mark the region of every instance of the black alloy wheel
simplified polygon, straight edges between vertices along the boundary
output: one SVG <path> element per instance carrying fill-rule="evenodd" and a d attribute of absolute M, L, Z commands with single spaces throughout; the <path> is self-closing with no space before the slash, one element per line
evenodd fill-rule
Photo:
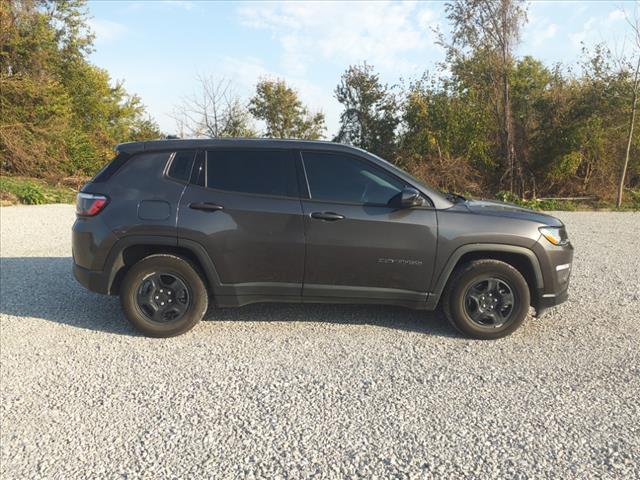
<path fill-rule="evenodd" d="M 460 266 L 453 272 L 445 289 L 441 300 L 444 312 L 447 318 L 454 327 L 464 334 L 477 339 L 496 339 L 509 335 L 521 325 L 527 316 L 531 302 L 531 294 L 529 286 L 522 273 L 512 265 L 496 259 L 483 259 L 471 261 Z"/>
<path fill-rule="evenodd" d="M 186 313 L 189 308 L 191 300 L 191 295 L 187 286 L 184 280 L 174 274 L 165 272 L 154 272 L 142 279 L 138 288 L 136 298 L 138 307 L 145 316 L 153 322 L 164 323 L 178 320 Z"/>
<path fill-rule="evenodd" d="M 124 277 L 119 293 L 123 310 L 128 320 L 141 332 L 152 337 L 169 337 L 184 333 L 192 328 L 203 318 L 208 306 L 208 291 L 203 278 L 194 264 L 186 258 L 167 253 L 151 255 L 142 259 L 129 268 Z"/>
<path fill-rule="evenodd" d="M 498 328 L 503 326 L 508 323 L 512 316 L 516 306 L 517 299 L 511 286 L 504 280 L 493 277 L 479 280 L 467 289 L 465 296 L 465 310 L 473 322 L 482 327 Z"/>

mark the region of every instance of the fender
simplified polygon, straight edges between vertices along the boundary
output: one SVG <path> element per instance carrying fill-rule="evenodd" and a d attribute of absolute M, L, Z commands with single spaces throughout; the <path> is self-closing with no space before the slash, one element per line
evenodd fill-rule
<path fill-rule="evenodd" d="M 437 279 L 431 293 L 427 299 L 427 309 L 432 310 L 436 308 L 440 298 L 449 278 L 459 260 L 467 253 L 480 251 L 487 252 L 509 253 L 523 255 L 528 259 L 530 263 L 535 276 L 536 283 L 535 288 L 540 289 L 544 288 L 542 272 L 538 258 L 532 250 L 524 247 L 502 244 L 479 243 L 477 244 L 469 244 L 461 246 L 452 253 Z"/>
<path fill-rule="evenodd" d="M 207 254 L 205 249 L 199 243 L 190 240 L 180 239 L 174 236 L 160 236 L 133 235 L 120 238 L 112 247 L 106 259 L 104 266 L 104 271 L 109 273 L 106 291 L 111 292 L 116 275 L 125 264 L 123 253 L 127 248 L 138 245 L 143 246 L 163 246 L 177 248 L 177 247 L 186 249 L 197 258 L 212 289 L 215 289 L 221 285 L 219 276 L 211 259 Z"/>

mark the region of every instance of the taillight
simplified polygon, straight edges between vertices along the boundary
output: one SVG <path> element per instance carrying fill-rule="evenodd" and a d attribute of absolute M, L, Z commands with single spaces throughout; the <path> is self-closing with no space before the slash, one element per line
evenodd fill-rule
<path fill-rule="evenodd" d="M 109 199 L 103 195 L 80 192 L 77 194 L 76 203 L 76 214 L 82 216 L 94 216 L 104 209 Z"/>

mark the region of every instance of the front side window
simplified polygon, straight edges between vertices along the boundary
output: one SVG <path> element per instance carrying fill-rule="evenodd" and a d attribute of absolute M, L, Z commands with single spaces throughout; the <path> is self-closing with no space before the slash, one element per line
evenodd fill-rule
<path fill-rule="evenodd" d="M 378 205 L 388 205 L 403 189 L 404 185 L 401 181 L 379 169 L 349 155 L 319 152 L 303 152 L 303 158 L 312 200 L 317 200 L 348 203 Z"/>
<path fill-rule="evenodd" d="M 221 190 L 244 193 L 280 196 L 296 196 L 296 179 L 295 168 L 292 155 L 289 151 L 266 150 L 213 150 L 207 152 L 207 187 Z"/>

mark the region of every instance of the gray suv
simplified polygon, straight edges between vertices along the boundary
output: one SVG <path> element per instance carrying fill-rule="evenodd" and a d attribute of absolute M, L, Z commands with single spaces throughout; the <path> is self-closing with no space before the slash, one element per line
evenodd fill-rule
<path fill-rule="evenodd" d="M 390 304 L 429 311 L 441 306 L 453 327 L 474 338 L 491 339 L 508 335 L 521 325 L 532 305 L 538 316 L 547 308 L 566 301 L 573 254 L 564 225 L 554 217 L 500 202 L 467 200 L 459 196 L 440 193 L 375 155 L 349 146 L 327 142 L 280 140 L 219 139 L 211 140 L 164 140 L 120 144 L 115 158 L 82 189 L 77 198 L 77 219 L 73 227 L 74 275 L 81 284 L 95 292 L 120 295 L 123 310 L 133 325 L 148 336 L 165 337 L 185 333 L 201 320 L 211 302 L 221 308 L 262 302 Z"/>

